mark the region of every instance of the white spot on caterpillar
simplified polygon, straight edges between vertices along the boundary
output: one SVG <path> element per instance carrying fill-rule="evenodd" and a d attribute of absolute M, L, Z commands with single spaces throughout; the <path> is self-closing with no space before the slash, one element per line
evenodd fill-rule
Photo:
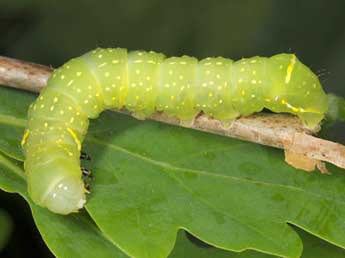
<path fill-rule="evenodd" d="M 100 59 L 104 56 L 101 54 L 99 54 L 98 57 Z"/>
<path fill-rule="evenodd" d="M 251 94 L 251 97 L 254 98 L 256 97 L 255 94 Z"/>
<path fill-rule="evenodd" d="M 41 103 L 40 108 L 44 108 L 44 104 L 42 104 Z"/>
<path fill-rule="evenodd" d="M 279 95 L 275 96 L 274 101 L 278 101 L 279 100 L 279 96 L 277 96 Z"/>
<path fill-rule="evenodd" d="M 180 75 L 179 78 L 181 80 L 183 80 L 183 75 Z"/>
<path fill-rule="evenodd" d="M 150 76 L 147 76 L 146 79 L 148 81 L 151 79 Z"/>
<path fill-rule="evenodd" d="M 216 65 L 223 65 L 223 62 L 216 62 Z"/>
<path fill-rule="evenodd" d="M 108 64 L 105 62 L 103 63 L 99 65 L 98 64 L 98 68 L 104 67 L 104 66 Z"/>
<path fill-rule="evenodd" d="M 70 106 L 67 107 L 69 108 L 67 109 L 72 110 L 72 107 Z"/>
<path fill-rule="evenodd" d="M 53 101 L 55 104 L 58 100 L 58 98 L 56 97 L 54 97 Z"/>
<path fill-rule="evenodd" d="M 45 97 L 41 96 L 40 95 L 39 100 L 43 100 L 44 98 Z"/>
<path fill-rule="evenodd" d="M 252 73 L 254 75 L 256 75 L 256 70 L 253 70 Z"/>
<path fill-rule="evenodd" d="M 138 68 L 135 72 L 136 74 L 140 74 L 140 70 Z"/>
<path fill-rule="evenodd" d="M 54 109 L 54 105 L 52 105 L 50 109 L 50 111 L 53 111 Z"/>
<path fill-rule="evenodd" d="M 64 77 L 66 76 L 62 75 L 60 76 L 61 80 L 64 80 L 66 78 Z"/>
<path fill-rule="evenodd" d="M 209 75 L 211 73 L 210 70 L 206 70 L 206 74 Z"/>
<path fill-rule="evenodd" d="M 83 72 L 78 72 L 76 73 L 77 77 L 80 77 L 82 73 Z"/>
<path fill-rule="evenodd" d="M 48 127 L 48 123 L 46 121 L 44 124 L 45 129 L 46 128 Z"/>
<path fill-rule="evenodd" d="M 86 104 L 89 102 L 87 99 L 83 102 Z"/>
<path fill-rule="evenodd" d="M 167 72 L 171 75 L 174 73 L 172 72 L 174 71 L 170 70 Z"/>
<path fill-rule="evenodd" d="M 104 75 L 105 77 L 109 77 L 110 75 L 110 73 L 109 72 L 105 72 Z"/>
<path fill-rule="evenodd" d="M 246 71 L 244 70 L 246 69 L 242 67 L 240 70 L 242 72 Z"/>
<path fill-rule="evenodd" d="M 253 84 L 256 84 L 256 80 L 252 79 L 254 80 L 251 80 L 252 85 Z"/>
<path fill-rule="evenodd" d="M 250 63 L 256 63 L 258 61 L 254 59 L 255 60 L 251 60 Z"/>
<path fill-rule="evenodd" d="M 218 104 L 222 104 L 223 102 L 223 100 L 221 98 L 218 102 L 220 103 Z"/>
<path fill-rule="evenodd" d="M 77 92 L 80 93 L 81 91 L 81 89 L 79 88 L 77 88 Z"/>
<path fill-rule="evenodd" d="M 241 77 L 238 81 L 238 83 L 242 83 L 243 81 L 243 79 Z"/>
<path fill-rule="evenodd" d="M 219 73 L 218 75 L 217 73 L 216 78 L 220 79 L 221 77 Z"/>
<path fill-rule="evenodd" d="M 110 91 L 110 88 L 108 87 L 105 88 L 106 91 Z"/>
<path fill-rule="evenodd" d="M 60 110 L 60 114 L 63 115 L 64 113 L 64 111 L 62 110 Z"/>
<path fill-rule="evenodd" d="M 202 87 L 207 87 L 207 83 L 202 83 Z"/>
<path fill-rule="evenodd" d="M 117 60 L 112 60 L 112 63 L 115 64 L 116 64 L 120 62 Z"/>
<path fill-rule="evenodd" d="M 75 80 L 70 80 L 67 85 L 68 86 L 72 85 L 74 81 Z"/>
<path fill-rule="evenodd" d="M 135 60 L 134 63 L 142 63 L 144 61 L 142 60 L 138 59 L 140 60 Z"/>
<path fill-rule="evenodd" d="M 170 83 L 169 85 L 168 83 L 164 85 L 164 87 L 169 88 L 170 87 Z"/>

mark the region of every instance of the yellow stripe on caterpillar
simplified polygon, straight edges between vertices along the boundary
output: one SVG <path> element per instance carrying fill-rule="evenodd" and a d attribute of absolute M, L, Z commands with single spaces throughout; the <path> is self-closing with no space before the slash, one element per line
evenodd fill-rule
<path fill-rule="evenodd" d="M 81 143 L 76 134 L 73 130 L 74 129 L 72 129 L 68 127 L 67 130 L 70 134 L 74 140 L 77 145 L 78 152 L 79 151 L 81 151 Z"/>
<path fill-rule="evenodd" d="M 30 133 L 30 132 L 28 129 L 26 130 L 25 131 L 21 141 L 21 146 L 23 147 L 25 144 Z"/>
<path fill-rule="evenodd" d="M 286 73 L 285 82 L 287 85 L 290 81 L 292 72 L 293 72 L 294 66 L 296 62 L 296 56 L 293 54 L 289 65 L 288 65 Z"/>

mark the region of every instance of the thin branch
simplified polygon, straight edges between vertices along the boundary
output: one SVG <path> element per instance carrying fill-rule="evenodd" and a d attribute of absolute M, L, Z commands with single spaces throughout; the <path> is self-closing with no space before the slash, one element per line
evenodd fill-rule
<path fill-rule="evenodd" d="M 319 131 L 320 127 L 311 130 L 304 127 L 300 120 L 295 116 L 284 114 L 268 114 L 260 113 L 234 120 L 229 126 L 224 127 L 220 121 L 211 118 L 203 114 L 199 114 L 192 125 L 183 125 L 177 118 L 171 117 L 164 113 L 158 112 L 149 117 L 150 119 L 174 125 L 186 127 L 207 132 L 240 139 L 261 144 L 278 148 L 285 150 L 286 161 L 291 165 L 309 171 L 313 171 L 316 165 L 322 172 L 327 172 L 321 160 L 337 165 L 338 167 L 345 168 L 345 146 L 329 141 L 311 136 Z M 34 92 L 38 92 L 44 87 L 53 69 L 48 67 L 0 56 L 0 84 Z"/>

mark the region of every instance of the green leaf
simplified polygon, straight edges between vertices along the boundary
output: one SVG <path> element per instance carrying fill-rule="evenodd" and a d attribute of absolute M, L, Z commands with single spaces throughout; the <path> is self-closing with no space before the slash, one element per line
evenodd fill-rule
<path fill-rule="evenodd" d="M 27 200 L 32 211 L 35 222 L 45 242 L 52 252 L 59 258 L 82 257 L 105 258 L 113 257 L 120 258 L 128 257 L 124 254 L 108 241 L 85 213 L 81 213 L 68 216 L 63 216 L 51 213 L 46 209 L 36 206 L 30 199 L 26 191 L 26 183 L 23 171 L 21 167 L 21 163 L 11 160 L 0 154 L 0 188 L 8 192 L 13 192 L 18 193 Z"/>
<path fill-rule="evenodd" d="M 183 228 L 209 244 L 228 250 L 254 249 L 263 252 L 289 257 L 298 257 L 302 250 L 302 243 L 298 235 L 286 222 L 296 225 L 320 237 L 341 247 L 345 247 L 344 222 L 344 175 L 340 169 L 330 167 L 332 175 L 308 174 L 285 165 L 282 151 L 236 140 L 148 121 L 144 122 L 111 112 L 106 112 L 98 120 L 93 122 L 85 144 L 85 149 L 92 157 L 91 163 L 85 163 L 86 167 L 92 168 L 95 178 L 91 185 L 91 194 L 87 205 L 87 209 L 92 218 L 109 240 L 130 255 L 137 257 L 166 257 L 173 247 L 178 229 Z M 74 216 L 62 217 L 36 207 L 40 211 L 33 213 L 43 236 L 51 250 L 60 257 L 69 257 L 62 250 L 69 247 L 63 240 L 67 237 L 63 233 L 59 236 L 60 244 L 54 237 L 57 232 L 48 232 L 52 229 L 46 221 L 55 221 L 63 229 L 69 223 L 73 223 Z M 14 172 L 1 179 L 6 185 L 0 186 L 9 191 L 19 192 L 27 199 L 24 180 L 20 185 L 13 177 L 20 178 L 20 163 L 11 166 Z M 86 223 L 78 225 L 69 233 L 92 234 L 83 232 Z M 43 214 L 47 212 L 47 220 L 42 219 L 38 214 Z M 0 145 L 0 149 L 6 153 L 4 145 Z M 18 103 L 22 96 L 17 95 Z"/>
<path fill-rule="evenodd" d="M 183 231 L 180 231 L 177 238 L 177 243 L 174 249 L 169 258 L 180 258 L 184 257 L 193 258 L 210 258 L 208 257 L 217 258 L 273 258 L 277 256 L 275 256 L 259 253 L 255 251 L 245 251 L 240 253 L 236 253 L 227 251 L 223 251 L 210 246 L 205 246 L 205 244 L 201 244 L 193 240 L 188 239 Z M 304 231 L 297 228 L 294 228 L 302 238 L 304 246 L 303 251 L 301 258 L 323 258 L 327 257 L 336 258 L 341 258 L 345 257 L 345 250 L 334 246 L 316 237 L 309 234 Z"/>
<path fill-rule="evenodd" d="M 44 240 L 55 255 L 60 258 L 69 257 L 85 257 L 85 253 L 89 257 L 100 257 L 115 258 L 128 257 L 123 254 L 115 247 L 110 244 L 92 222 L 88 216 L 84 213 L 75 214 L 67 216 L 62 216 L 54 214 L 33 204 L 29 200 L 29 203 L 33 212 L 35 221 L 41 233 Z M 195 239 L 192 241 L 188 239 L 183 231 L 179 231 L 175 247 L 169 258 L 206 258 L 210 257 L 215 258 L 272 258 L 272 256 L 252 251 L 245 251 L 241 253 L 236 253 L 222 250 L 209 246 L 205 248 L 205 244 L 200 245 Z M 0 188 L 5 189 L 11 192 L 18 192 L 27 199 L 28 199 L 25 189 L 25 183 L 22 176 L 22 171 L 19 163 L 10 160 L 0 154 Z M 303 238 L 304 248 L 304 252 L 302 258 L 322 258 L 326 257 L 339 258 L 344 257 L 345 251 L 329 244 L 300 230 L 299 232 Z M 0 211 L 0 225 L 2 226 L 1 222 L 2 216 Z M 1 228 L 3 233 L 4 227 Z"/>
<path fill-rule="evenodd" d="M 26 123 L 27 111 L 28 107 L 35 98 L 35 95 L 24 91 L 20 91 L 13 89 L 9 88 L 1 87 L 0 102 L 0 135 L 1 133 L 0 142 L 0 147 L 1 151 L 5 153 L 9 156 L 18 160 L 24 160 L 23 154 L 20 147 L 20 143 Z"/>
<path fill-rule="evenodd" d="M 0 253 L 3 248 L 4 248 L 8 241 L 12 230 L 12 221 L 8 213 L 3 210 L 0 210 Z"/>
<path fill-rule="evenodd" d="M 184 228 L 202 240 L 215 246 L 229 250 L 240 251 L 246 249 L 254 249 L 281 256 L 292 257 L 299 257 L 302 250 L 302 243 L 299 237 L 287 223 L 287 221 L 340 246 L 345 247 L 344 222 L 342 218 L 345 216 L 344 189 L 345 176 L 340 169 L 330 167 L 333 176 L 327 176 L 316 173 L 310 174 L 294 169 L 285 164 L 282 152 L 258 145 L 148 121 L 144 123 L 112 112 L 103 113 L 101 120 L 110 126 L 107 132 L 97 130 L 99 123 L 95 121 L 84 146 L 86 151 L 93 159 L 91 166 L 95 176 L 87 206 L 88 212 L 104 233 L 115 243 L 134 257 L 166 257 L 173 247 L 176 233 L 179 228 Z"/>

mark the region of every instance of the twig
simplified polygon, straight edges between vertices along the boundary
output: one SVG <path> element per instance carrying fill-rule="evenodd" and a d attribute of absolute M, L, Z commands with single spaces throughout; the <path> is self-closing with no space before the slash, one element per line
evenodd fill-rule
<path fill-rule="evenodd" d="M 260 113 L 234 120 L 228 127 L 224 127 L 219 121 L 211 118 L 203 114 L 199 114 L 195 119 L 194 123 L 190 126 L 182 125 L 177 118 L 170 117 L 164 113 L 155 113 L 149 119 L 175 125 L 182 126 L 225 136 L 236 138 L 261 144 L 278 148 L 284 149 L 287 162 L 295 167 L 309 171 L 313 171 L 316 165 L 322 172 L 326 172 L 324 165 L 321 161 L 332 163 L 342 168 L 345 168 L 345 146 L 329 141 L 311 136 L 319 131 L 320 127 L 311 130 L 304 127 L 300 120 L 295 116 L 284 114 L 268 114 Z M 34 92 L 38 92 L 44 87 L 53 69 L 48 67 L 0 56 L 0 84 Z"/>

